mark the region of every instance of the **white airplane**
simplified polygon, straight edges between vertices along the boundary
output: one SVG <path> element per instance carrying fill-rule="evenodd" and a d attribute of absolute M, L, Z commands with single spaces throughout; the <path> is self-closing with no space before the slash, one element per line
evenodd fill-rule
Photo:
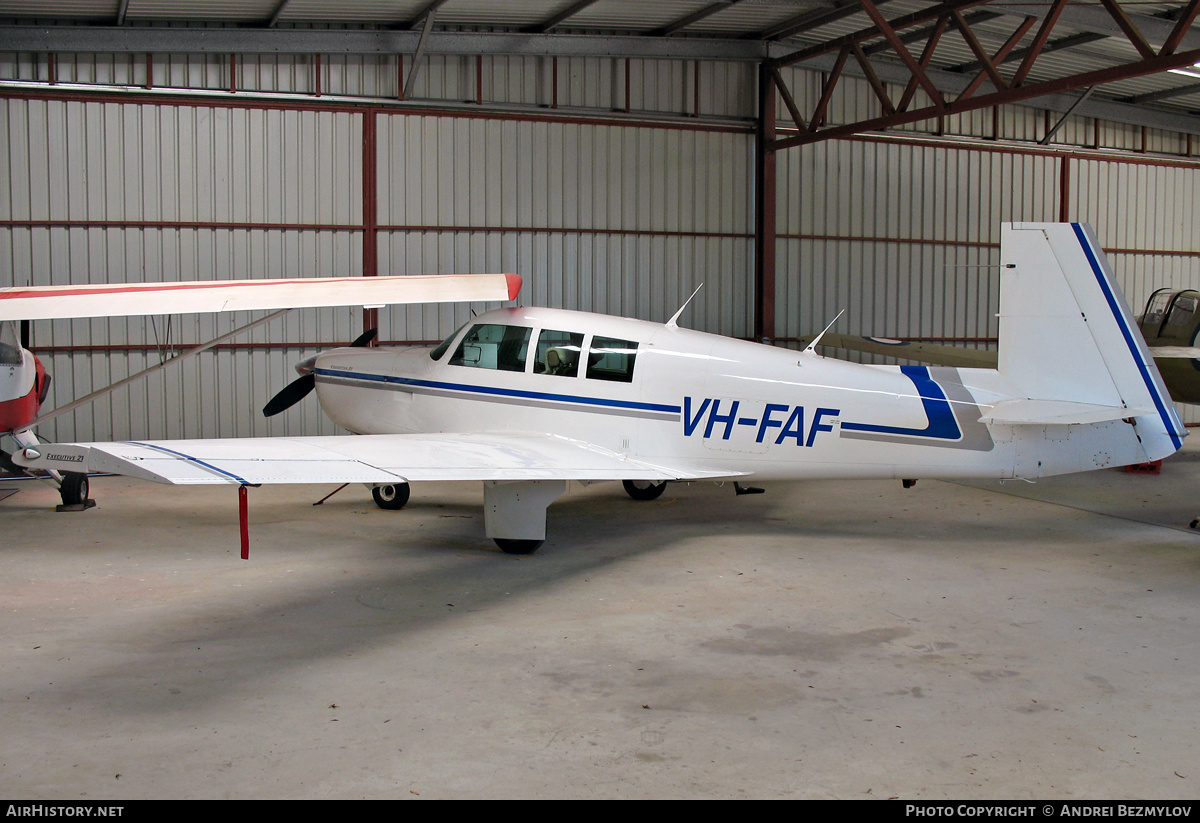
<path fill-rule="evenodd" d="M 533 552 L 545 538 L 547 507 L 574 481 L 620 480 L 635 499 L 654 499 L 671 480 L 788 480 L 818 478 L 1029 478 L 1148 462 L 1176 452 L 1186 434 L 1091 229 L 1079 224 L 1014 224 L 1003 227 L 999 361 L 996 369 L 871 366 L 824 358 L 811 345 L 801 353 L 680 328 L 677 315 L 664 324 L 561 310 L 510 307 L 480 315 L 432 350 L 334 349 L 297 364 L 301 377 L 263 411 L 277 413 L 315 386 L 323 410 L 352 436 L 68 444 L 23 449 L 13 460 L 29 468 L 117 473 L 167 483 L 227 483 L 242 487 L 266 483 L 358 482 L 373 485 L 378 505 L 399 509 L 407 500 L 410 481 L 482 480 L 486 534 L 508 553 Z"/>

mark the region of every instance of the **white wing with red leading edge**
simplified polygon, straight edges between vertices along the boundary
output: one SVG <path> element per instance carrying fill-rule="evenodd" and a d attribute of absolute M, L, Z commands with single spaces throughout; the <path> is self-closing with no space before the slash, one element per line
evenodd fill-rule
<path fill-rule="evenodd" d="M 507 301 L 515 299 L 521 287 L 521 277 L 515 274 L 451 274 L 398 276 L 166 282 L 119 284 L 90 284 L 0 288 L 0 320 L 26 320 L 219 312 L 339 306 L 377 306 L 414 303 Z"/>
<path fill-rule="evenodd" d="M 741 476 L 743 472 L 716 471 L 700 466 L 668 465 L 636 460 L 589 443 L 549 434 L 401 434 L 160 441 L 45 445 L 16 452 L 12 460 L 25 468 L 75 472 L 112 473 L 172 484 L 382 483 L 473 480 L 694 480 Z"/>

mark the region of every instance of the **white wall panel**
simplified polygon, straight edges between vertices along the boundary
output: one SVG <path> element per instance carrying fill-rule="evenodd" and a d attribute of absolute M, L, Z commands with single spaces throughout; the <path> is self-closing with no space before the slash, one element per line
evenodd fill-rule
<path fill-rule="evenodd" d="M 1160 287 L 1200 288 L 1200 169 L 1168 165 L 1121 163 L 1077 159 L 1072 161 L 1072 218 L 1092 223 L 1104 247 L 1112 249 L 1144 250 L 1140 253 L 1111 254 L 1110 258 L 1132 308 L 1140 311 L 1151 292 Z"/>
<path fill-rule="evenodd" d="M 0 220 L 33 222 L 5 227 L 0 245 L 0 284 L 90 283 L 353 274 L 362 271 L 361 232 L 345 228 L 361 223 L 361 134 L 358 118 L 350 114 L 178 106 L 6 100 Z M 291 377 L 290 366 L 269 374 L 260 361 L 244 351 L 208 354 L 101 403 L 48 423 L 43 433 L 56 438 L 99 437 L 229 436 L 267 431 L 260 419 L 247 414 Z M 35 324 L 35 344 L 80 349 L 49 356 L 55 400 L 63 402 L 120 379 L 159 359 L 159 355 L 110 348 L 123 345 L 141 347 L 169 340 L 165 317 L 41 322 Z M 347 341 L 357 334 L 357 316 L 352 311 L 300 311 L 239 338 L 242 343 Z M 183 347 L 205 341 L 252 319 L 241 314 L 172 318 L 169 341 Z M 285 421 L 275 429 L 330 429 L 314 411 L 306 421 Z M 232 401 L 237 396 L 238 415 L 206 400 Z M 204 386 L 197 376 L 206 370 L 217 381 Z M 229 367 L 213 371 L 210 363 L 224 359 Z M 289 362 L 304 356 L 298 348 L 287 355 Z"/>
<path fill-rule="evenodd" d="M 1054 220 L 1057 207 L 1057 159 L 1038 155 L 991 152 L 882 141 L 828 141 L 779 155 L 779 224 L 776 323 L 778 337 L 798 337 L 818 331 L 845 309 L 836 330 L 845 333 L 908 337 L 986 338 L 996 335 L 999 227 L 1006 220 Z"/>
<path fill-rule="evenodd" d="M 513 270 L 526 278 L 521 303 L 584 309 L 666 320 L 701 282 L 705 284 L 695 317 L 709 330 L 745 335 L 751 262 L 750 187 L 752 148 L 750 136 L 700 130 L 655 129 L 575 123 L 392 115 L 380 118 L 379 223 L 386 228 L 379 258 L 408 272 Z M 436 339 L 463 321 L 467 311 L 442 308 L 395 310 L 394 317 L 404 316 L 409 339 Z"/>

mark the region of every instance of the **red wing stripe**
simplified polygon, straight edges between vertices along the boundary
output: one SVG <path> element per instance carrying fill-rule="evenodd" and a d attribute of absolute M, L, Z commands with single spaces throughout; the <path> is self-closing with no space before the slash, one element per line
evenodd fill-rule
<path fill-rule="evenodd" d="M 310 284 L 316 282 L 362 282 L 362 277 L 345 277 L 343 278 L 303 278 L 297 279 L 249 281 L 215 281 L 203 283 L 164 283 L 105 285 L 61 286 L 51 286 L 35 288 L 23 288 L 19 287 L 0 289 L 0 299 L 42 298 L 52 296 L 65 296 L 137 293 L 159 291 L 183 291 L 200 289 L 231 288 L 293 284 Z"/>

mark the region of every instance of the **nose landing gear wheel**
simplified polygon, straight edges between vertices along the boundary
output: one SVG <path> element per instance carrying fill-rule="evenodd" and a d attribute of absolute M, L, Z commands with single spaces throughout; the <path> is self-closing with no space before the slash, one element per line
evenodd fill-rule
<path fill-rule="evenodd" d="M 623 486 L 626 492 L 633 500 L 648 501 L 656 499 L 662 495 L 667 485 L 667 481 L 639 481 L 623 480 Z"/>
<path fill-rule="evenodd" d="M 410 496 L 410 488 L 408 483 L 400 483 L 396 484 L 389 484 L 377 485 L 372 488 L 372 497 L 379 508 L 386 510 L 400 510 L 406 505 Z"/>

